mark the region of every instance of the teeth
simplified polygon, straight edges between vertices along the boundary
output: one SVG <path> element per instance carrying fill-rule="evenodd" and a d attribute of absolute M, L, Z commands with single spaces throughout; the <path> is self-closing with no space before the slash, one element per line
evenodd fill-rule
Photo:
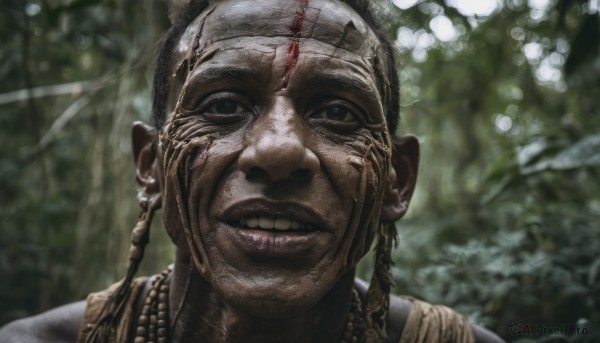
<path fill-rule="evenodd" d="M 258 226 L 265 229 L 272 229 L 274 226 L 274 222 L 273 218 L 262 216 L 260 216 L 258 220 Z"/>
<path fill-rule="evenodd" d="M 312 229 L 312 225 L 304 224 L 291 220 L 287 218 L 283 218 L 279 217 L 275 218 L 264 216 L 260 216 L 258 217 L 254 217 L 242 218 L 240 221 L 241 226 L 252 228 L 273 229 L 281 231 L 293 230 L 306 229 Z"/>
<path fill-rule="evenodd" d="M 284 218 L 278 218 L 275 220 L 274 227 L 275 229 L 280 230 L 287 230 L 291 228 L 291 220 Z"/>
<path fill-rule="evenodd" d="M 255 228 L 259 225 L 259 221 L 258 218 L 252 217 L 254 218 L 250 218 L 247 220 L 246 221 L 245 225 L 251 228 Z"/>

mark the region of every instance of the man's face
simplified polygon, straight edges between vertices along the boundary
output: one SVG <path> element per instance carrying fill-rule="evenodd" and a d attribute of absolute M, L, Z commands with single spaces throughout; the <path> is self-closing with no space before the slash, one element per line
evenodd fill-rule
<path fill-rule="evenodd" d="M 199 271 L 230 304 L 268 316 L 278 316 L 314 306 L 346 271 L 351 269 L 369 246 L 377 227 L 383 191 L 388 174 L 390 161 L 390 138 L 386 129 L 383 105 L 385 82 L 377 67 L 378 40 L 358 15 L 341 3 L 321 0 L 299 1 L 260 0 L 256 1 L 224 1 L 208 9 L 194 21 L 183 35 L 177 50 L 170 102 L 171 111 L 161 135 L 164 172 L 164 216 L 167 229 L 180 248 L 189 252 Z"/>

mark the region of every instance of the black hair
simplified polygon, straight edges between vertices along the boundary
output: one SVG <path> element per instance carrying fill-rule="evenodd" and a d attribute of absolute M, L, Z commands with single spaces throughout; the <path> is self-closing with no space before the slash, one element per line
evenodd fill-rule
<path fill-rule="evenodd" d="M 170 86 L 170 74 L 172 67 L 172 62 L 173 51 L 182 35 L 194 19 L 209 6 L 209 0 L 189 0 L 167 33 L 162 39 L 154 73 L 153 92 L 153 113 L 155 124 L 158 129 L 162 128 L 167 116 L 167 104 Z M 386 32 L 381 20 L 378 16 L 368 0 L 345 0 L 344 2 L 354 9 L 369 25 L 378 37 L 384 50 L 384 57 L 385 73 L 388 79 L 391 94 L 386 112 L 386 119 L 389 132 L 393 135 L 398 125 L 400 106 L 400 94 L 394 44 Z"/>
<path fill-rule="evenodd" d="M 187 4 L 175 20 L 173 24 L 161 41 L 159 45 L 160 49 L 157 59 L 154 73 L 153 90 L 153 115 L 156 127 L 158 129 L 162 128 L 166 118 L 167 105 L 170 86 L 170 71 L 173 63 L 172 59 L 173 51 L 182 35 L 187 28 L 191 23 L 208 5 L 208 0 L 189 0 Z"/>

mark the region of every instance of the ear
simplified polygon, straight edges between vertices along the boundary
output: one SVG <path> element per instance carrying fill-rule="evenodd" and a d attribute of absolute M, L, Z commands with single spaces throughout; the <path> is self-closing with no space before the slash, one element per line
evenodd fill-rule
<path fill-rule="evenodd" d="M 147 206 L 151 206 L 155 209 L 160 208 L 161 204 L 160 170 L 157 152 L 158 136 L 157 132 L 154 128 L 139 121 L 133 122 L 132 133 L 132 149 L 134 161 L 136 169 L 137 197 L 139 203 L 142 208 L 146 208 Z"/>
<path fill-rule="evenodd" d="M 415 136 L 408 135 L 400 137 L 393 137 L 392 141 L 393 145 L 392 154 L 392 166 L 389 178 L 388 187 L 384 195 L 381 217 L 381 221 L 389 223 L 397 221 L 405 215 L 414 190 L 417 178 L 419 159 L 419 142 Z"/>

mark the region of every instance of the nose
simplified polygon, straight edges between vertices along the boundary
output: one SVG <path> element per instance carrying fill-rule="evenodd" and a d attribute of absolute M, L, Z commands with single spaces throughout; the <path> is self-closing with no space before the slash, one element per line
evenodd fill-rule
<path fill-rule="evenodd" d="M 298 116 L 289 102 L 285 100 L 280 100 L 266 113 L 262 113 L 250 130 L 246 137 L 247 145 L 240 155 L 238 162 L 239 169 L 250 178 L 265 177 L 272 181 L 277 181 L 290 178 L 309 178 L 318 172 L 320 165 L 318 157 L 305 145 L 305 139 L 307 127 L 302 118 Z"/>

